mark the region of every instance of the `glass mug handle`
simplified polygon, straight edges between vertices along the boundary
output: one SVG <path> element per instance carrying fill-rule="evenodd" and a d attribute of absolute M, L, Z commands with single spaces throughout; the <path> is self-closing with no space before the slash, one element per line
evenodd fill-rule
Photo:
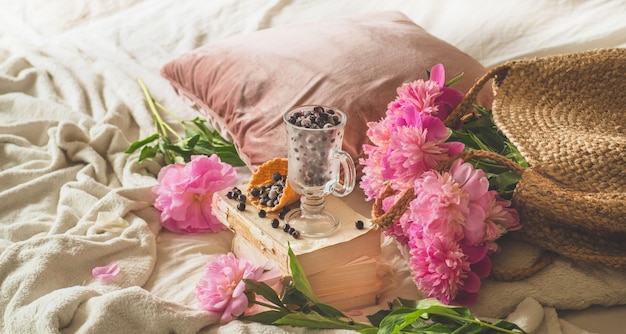
<path fill-rule="evenodd" d="M 339 175 L 333 182 L 329 182 L 326 186 L 326 192 L 334 195 L 338 197 L 342 197 L 346 196 L 352 192 L 354 188 L 356 181 L 356 168 L 352 158 L 348 153 L 342 150 L 335 150 L 332 155 L 332 159 L 339 159 L 340 164 L 340 168 L 344 170 L 344 178 L 343 182 L 339 182 Z"/>

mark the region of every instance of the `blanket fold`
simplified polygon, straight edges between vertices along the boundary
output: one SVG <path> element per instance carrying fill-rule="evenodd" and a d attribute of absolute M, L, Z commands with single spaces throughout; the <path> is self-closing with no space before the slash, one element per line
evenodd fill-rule
<path fill-rule="evenodd" d="M 70 55 L 67 51 L 50 48 L 45 54 L 35 51 L 9 57 L 2 65 L 3 71 L 0 76 L 0 209 L 0 323 L 1 333 L 58 333 L 63 332 L 90 333 L 97 332 L 118 333 L 139 332 L 162 333 L 196 333 L 217 320 L 208 314 L 181 304 L 168 302 L 141 288 L 150 278 L 156 262 L 156 238 L 160 229 L 157 212 L 152 206 L 151 188 L 155 183 L 159 166 L 153 163 L 137 164 L 137 157 L 123 153 L 130 144 L 127 135 L 136 135 L 142 128 L 151 129 L 153 124 L 137 124 L 129 103 L 144 102 L 140 91 L 130 96 L 125 91 L 101 87 L 101 76 L 121 74 L 117 72 L 103 74 L 77 71 L 69 65 L 84 62 L 80 55 Z M 92 268 L 118 264 L 120 272 L 109 281 L 101 281 L 92 276 Z M 118 80 L 127 82 L 134 79 L 123 75 Z M 133 111 L 148 113 L 142 103 L 143 109 Z"/>

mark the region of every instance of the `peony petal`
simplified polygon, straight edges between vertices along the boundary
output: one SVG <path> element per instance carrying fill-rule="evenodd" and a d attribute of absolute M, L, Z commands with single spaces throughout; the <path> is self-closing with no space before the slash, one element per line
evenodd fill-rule
<path fill-rule="evenodd" d="M 463 152 L 463 151 L 465 147 L 463 143 L 459 142 L 447 142 L 439 144 L 440 147 L 446 150 L 447 151 L 445 151 L 448 156 L 452 156 L 460 153 Z"/>
<path fill-rule="evenodd" d="M 468 244 L 475 245 L 482 244 L 484 240 L 485 232 L 485 223 L 486 213 L 482 207 L 473 203 L 469 203 L 469 211 L 466 217 L 465 223 L 463 227 L 465 238 Z"/>
<path fill-rule="evenodd" d="M 120 270 L 119 264 L 116 261 L 108 265 L 100 267 L 96 267 L 92 269 L 92 275 L 94 279 L 104 282 L 108 282 L 112 280 L 119 274 Z"/>
<path fill-rule="evenodd" d="M 480 290 L 481 284 L 481 280 L 479 276 L 475 273 L 471 271 L 467 273 L 467 277 L 465 279 L 463 283 L 463 291 L 465 291 L 471 293 L 476 293 Z"/>
<path fill-rule="evenodd" d="M 440 88 L 444 87 L 445 81 L 445 70 L 443 64 L 440 63 L 435 65 L 431 68 L 430 75 L 430 80 L 431 80 L 437 83 Z"/>
<path fill-rule="evenodd" d="M 485 256 L 479 261 L 471 265 L 471 267 L 472 271 L 482 279 L 487 277 L 490 275 L 492 266 L 492 262 L 489 256 Z"/>
<path fill-rule="evenodd" d="M 438 107 L 438 116 L 441 120 L 445 120 L 447 117 L 456 107 L 463 99 L 464 95 L 461 91 L 452 88 L 446 87 L 441 87 L 442 93 L 436 100 L 435 103 Z M 455 127 L 460 128 L 463 123 L 459 120 L 459 124 Z"/>
<path fill-rule="evenodd" d="M 471 306 L 476 304 L 478 300 L 478 293 L 470 293 L 465 291 L 461 291 L 457 296 L 454 301 L 455 304 L 462 306 Z"/>
<path fill-rule="evenodd" d="M 421 125 L 426 131 L 426 140 L 430 142 L 439 142 L 446 139 L 450 136 L 450 131 L 445 125 L 442 120 L 436 117 L 428 115 L 423 115 L 420 117 L 421 121 Z"/>
<path fill-rule="evenodd" d="M 462 251 L 463 249 L 463 253 L 467 255 L 467 260 L 468 260 L 470 264 L 475 264 L 477 263 L 487 256 L 488 251 L 488 247 L 486 246 L 474 246 L 462 243 L 460 244 Z"/>

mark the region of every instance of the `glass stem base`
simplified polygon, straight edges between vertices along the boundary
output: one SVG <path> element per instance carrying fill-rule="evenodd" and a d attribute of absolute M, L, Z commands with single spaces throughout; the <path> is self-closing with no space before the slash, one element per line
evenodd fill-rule
<path fill-rule="evenodd" d="M 313 197 L 301 196 L 301 204 L 299 209 L 295 209 L 289 212 L 285 219 L 288 224 L 299 232 L 301 236 L 312 237 L 325 237 L 335 232 L 339 226 L 339 221 L 329 212 L 325 210 L 324 204 L 325 200 L 324 197 Z"/>

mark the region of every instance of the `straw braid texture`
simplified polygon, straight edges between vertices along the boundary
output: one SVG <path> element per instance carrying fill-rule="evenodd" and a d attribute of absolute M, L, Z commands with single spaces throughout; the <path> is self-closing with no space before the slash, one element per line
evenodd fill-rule
<path fill-rule="evenodd" d="M 533 168 L 565 187 L 586 192 L 623 193 L 626 189 L 626 149 L 626 49 L 605 49 L 587 52 L 510 63 L 506 76 L 494 86 L 495 98 L 493 105 L 494 122 L 521 152 Z"/>
<path fill-rule="evenodd" d="M 495 81 L 493 112 L 494 122 L 519 150 L 532 167 L 523 173 L 513 197 L 513 204 L 518 210 L 525 228 L 515 234 L 524 239 L 570 258 L 615 268 L 626 268 L 626 173 L 626 49 L 603 49 L 591 51 L 509 63 L 505 76 Z"/>

